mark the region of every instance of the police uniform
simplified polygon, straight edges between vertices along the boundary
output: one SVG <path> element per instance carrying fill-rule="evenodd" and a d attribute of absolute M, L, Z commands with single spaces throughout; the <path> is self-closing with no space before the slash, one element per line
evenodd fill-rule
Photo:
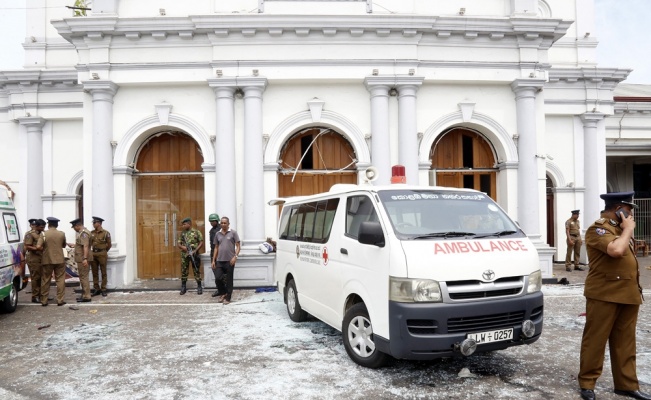
<path fill-rule="evenodd" d="M 107 262 L 108 258 L 107 254 L 112 245 L 110 232 L 106 230 L 100 225 L 91 232 L 91 239 L 93 258 L 91 265 L 93 278 L 93 290 L 92 295 L 97 295 L 101 293 L 103 297 L 107 295 L 106 289 L 107 279 Z M 93 216 L 93 225 L 96 222 L 102 223 L 104 219 Z M 101 275 L 101 287 L 100 284 L 100 273 Z"/>
<path fill-rule="evenodd" d="M 66 248 L 66 238 L 65 234 L 57 229 L 59 219 L 52 217 L 47 217 L 48 228 L 44 233 L 44 246 L 42 254 L 42 264 L 41 287 L 40 295 L 42 305 L 47 307 L 52 273 L 54 272 L 57 290 L 57 305 L 61 306 L 65 304 L 64 300 L 65 290 L 65 260 L 62 248 Z"/>
<path fill-rule="evenodd" d="M 200 256 L 198 252 L 199 245 L 203 242 L 203 237 L 200 231 L 196 229 L 190 228 L 191 229 L 182 231 L 178 240 L 178 246 L 186 246 L 187 248 L 192 250 L 192 256 L 189 255 L 187 251 L 181 250 L 181 277 L 182 285 L 181 294 L 186 293 L 186 284 L 189 273 L 189 266 L 192 265 L 194 277 L 197 283 L 197 293 L 202 295 L 202 282 L 200 272 L 200 267 L 201 263 Z M 184 218 L 181 223 L 191 223 L 191 218 Z"/>
<path fill-rule="evenodd" d="M 35 228 L 37 227 L 45 225 L 45 221 L 41 219 L 32 219 L 29 224 L 35 227 L 25 234 L 24 241 L 26 251 L 26 261 L 29 268 L 32 291 L 31 297 L 34 304 L 40 302 L 41 281 L 42 269 L 42 255 L 44 239 L 43 232 Z M 27 246 L 39 248 L 37 250 L 26 250 Z"/>
<path fill-rule="evenodd" d="M 587 251 L 590 262 L 590 269 L 585 282 L 584 294 L 586 298 L 586 321 L 581 342 L 580 368 L 578 380 L 583 398 L 594 398 L 594 394 L 584 394 L 584 392 L 593 390 L 603 368 L 605 347 L 608 341 L 610 352 L 611 366 L 615 390 L 627 393 L 618 393 L 638 398 L 650 398 L 638 391 L 639 385 L 636 373 L 636 325 L 639 308 L 642 301 L 638 264 L 633 245 L 630 241 L 628 249 L 622 257 L 611 257 L 608 253 L 607 246 L 621 236 L 623 232 L 619 220 L 612 219 L 613 214 L 612 205 L 626 204 L 635 207 L 631 202 L 633 192 L 605 194 L 601 196 L 606 202 L 606 210 L 602 213 L 602 217 L 593 223 L 586 231 L 585 238 Z"/>
<path fill-rule="evenodd" d="M 91 234 L 89 230 L 82 225 L 81 219 L 76 219 L 70 222 L 73 228 L 78 225 L 82 227 L 76 234 L 76 240 L 74 248 L 74 259 L 77 264 L 82 293 L 81 297 L 77 299 L 78 301 L 85 302 L 91 301 L 89 278 L 90 264 L 93 260 L 93 253 L 90 249 L 91 243 Z M 85 248 L 88 249 L 86 258 L 84 255 Z M 83 260 L 87 260 L 87 266 L 83 265 Z"/>
<path fill-rule="evenodd" d="M 578 219 L 570 218 L 565 223 L 565 227 L 568 232 L 569 238 L 566 238 L 567 249 L 565 263 L 566 270 L 571 271 L 572 269 L 572 254 L 574 254 L 574 269 L 579 269 L 580 256 L 580 252 L 582 244 L 582 241 L 580 233 L 580 223 Z M 581 210 L 573 210 L 572 215 L 579 214 Z M 573 245 L 570 240 L 574 241 Z"/>

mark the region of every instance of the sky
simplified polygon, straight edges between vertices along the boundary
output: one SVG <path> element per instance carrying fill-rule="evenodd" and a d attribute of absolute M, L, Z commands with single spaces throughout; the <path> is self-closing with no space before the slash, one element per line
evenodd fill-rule
<path fill-rule="evenodd" d="M 634 70 L 625 82 L 632 83 L 651 84 L 651 45 L 648 40 L 645 28 L 651 11 L 651 0 L 595 0 L 596 37 L 600 41 L 597 50 L 598 67 L 630 68 Z M 25 38 L 25 20 L 24 11 L 26 0 L 0 0 L 0 41 L 2 53 L 0 60 L 0 69 L 18 69 L 22 67 L 24 55 L 21 44 Z"/>

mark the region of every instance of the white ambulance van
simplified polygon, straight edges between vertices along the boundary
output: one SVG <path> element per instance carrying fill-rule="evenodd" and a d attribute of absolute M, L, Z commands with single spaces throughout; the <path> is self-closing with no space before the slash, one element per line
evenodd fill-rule
<path fill-rule="evenodd" d="M 23 244 L 18 223 L 16 211 L 8 191 L 5 187 L 0 186 L 0 213 L 2 217 L 2 227 L 0 227 L 0 308 L 6 312 L 13 312 L 17 308 L 18 298 L 18 292 L 24 288 L 27 282 L 25 278 L 25 267 L 22 249 Z"/>
<path fill-rule="evenodd" d="M 308 313 L 342 332 L 345 350 L 356 363 L 369 368 L 379 368 L 390 358 L 424 360 L 498 350 L 535 342 L 543 331 L 543 308 L 542 279 L 537 252 L 527 236 L 491 198 L 481 192 L 465 189 L 400 185 L 373 186 L 367 185 L 335 185 L 329 192 L 307 197 L 273 200 L 268 204 L 283 204 L 279 225 L 275 266 L 275 279 L 287 305 L 288 317 L 297 322 L 305 320 Z"/>

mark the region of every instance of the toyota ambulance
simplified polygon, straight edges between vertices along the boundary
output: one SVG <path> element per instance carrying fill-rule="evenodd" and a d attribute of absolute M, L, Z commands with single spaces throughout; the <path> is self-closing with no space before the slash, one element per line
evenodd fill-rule
<path fill-rule="evenodd" d="M 5 187 L 0 186 L 0 212 L 2 219 L 2 225 L 0 228 L 0 308 L 6 312 L 13 312 L 17 308 L 18 298 L 18 291 L 22 290 L 26 284 L 24 265 L 24 257 L 22 251 L 23 244 L 18 224 L 16 211 L 8 191 Z"/>
<path fill-rule="evenodd" d="M 329 192 L 310 196 L 272 200 L 269 204 L 283 204 L 279 225 L 275 266 L 275 280 L 287 306 L 289 317 L 296 322 L 304 321 L 309 314 L 341 331 L 346 351 L 353 361 L 365 367 L 376 368 L 383 366 L 390 358 L 425 360 L 491 351 L 536 342 L 542 333 L 543 309 L 542 278 L 536 249 L 523 231 L 491 198 L 482 192 L 466 189 L 401 185 L 374 186 L 337 184 Z"/>

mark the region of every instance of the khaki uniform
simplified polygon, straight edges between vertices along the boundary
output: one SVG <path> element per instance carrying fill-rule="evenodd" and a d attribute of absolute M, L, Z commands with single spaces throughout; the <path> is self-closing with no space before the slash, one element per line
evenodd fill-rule
<path fill-rule="evenodd" d="M 594 389 L 596 381 L 602 373 L 606 343 L 609 343 L 611 364 L 615 390 L 640 390 L 636 372 L 636 325 L 639 307 L 642 302 L 641 288 L 639 284 L 639 269 L 632 243 L 628 245 L 630 251 L 622 258 L 612 258 L 607 253 L 608 244 L 621 235 L 622 231 L 617 221 L 601 218 L 586 230 L 586 246 L 590 263 L 590 269 L 585 282 L 584 294 L 586 298 L 586 321 L 581 344 L 580 369 L 578 380 L 580 387 L 586 389 Z"/>
<path fill-rule="evenodd" d="M 580 252 L 582 244 L 582 240 L 580 234 L 580 224 L 579 219 L 575 220 L 571 218 L 566 221 L 565 226 L 567 231 L 569 228 L 569 234 L 571 239 L 574 240 L 574 244 L 570 244 L 570 240 L 566 239 L 567 247 L 565 263 L 566 268 L 572 268 L 572 254 L 574 254 L 574 266 L 579 267 L 580 256 Z"/>
<path fill-rule="evenodd" d="M 47 229 L 44 233 L 44 247 L 42 257 L 41 291 L 40 290 L 41 304 L 47 304 L 49 293 L 52 274 L 54 270 L 57 289 L 57 303 L 60 304 L 64 302 L 65 286 L 65 260 L 62 249 L 66 247 L 66 237 L 64 233 L 53 227 Z"/>
<path fill-rule="evenodd" d="M 38 251 L 28 250 L 26 254 L 26 261 L 29 268 L 32 291 L 32 301 L 36 300 L 40 301 L 42 266 L 42 250 Z M 31 230 L 24 236 L 24 246 L 43 246 L 43 233 L 35 230 Z"/>
<path fill-rule="evenodd" d="M 85 227 L 77 233 L 74 253 L 74 257 L 77 264 L 79 274 L 79 278 L 82 289 L 82 299 L 91 299 L 90 291 L 89 276 L 90 268 L 90 264 L 93 260 L 93 254 L 90 249 L 91 243 L 91 233 Z M 84 249 L 88 248 L 87 266 L 83 267 L 84 255 Z"/>
<path fill-rule="evenodd" d="M 92 231 L 91 234 L 91 240 L 93 260 L 91 264 L 92 268 L 93 282 L 93 289 L 96 291 L 106 292 L 107 274 L 107 255 L 108 249 L 111 243 L 111 237 L 110 232 L 104 229 L 100 226 L 99 228 Z M 100 284 L 100 272 L 101 274 L 101 287 Z"/>

